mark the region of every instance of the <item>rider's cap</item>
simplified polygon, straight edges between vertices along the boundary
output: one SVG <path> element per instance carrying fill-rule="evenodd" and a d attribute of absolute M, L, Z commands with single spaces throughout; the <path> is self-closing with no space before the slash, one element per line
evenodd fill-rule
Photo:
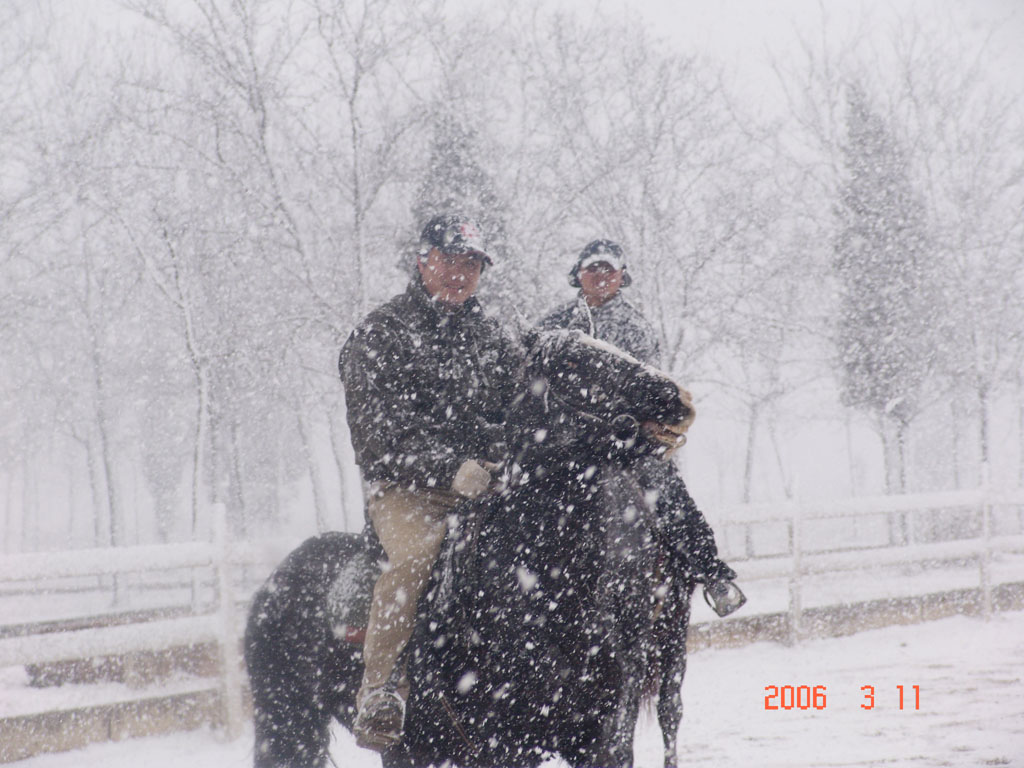
<path fill-rule="evenodd" d="M 574 266 L 570 272 L 570 284 L 574 287 L 580 287 L 579 272 L 594 264 L 603 262 L 609 264 L 613 269 L 624 272 L 622 286 L 628 286 L 631 282 L 622 248 L 619 244 L 607 239 L 598 239 L 587 244 L 580 253 Z"/>
<path fill-rule="evenodd" d="M 438 248 L 442 253 L 451 255 L 466 254 L 477 256 L 489 265 L 493 265 L 492 259 L 486 248 L 483 237 L 477 224 L 467 217 L 460 214 L 442 214 L 431 218 L 424 227 L 420 238 L 419 255 L 426 255 L 433 248 Z"/>

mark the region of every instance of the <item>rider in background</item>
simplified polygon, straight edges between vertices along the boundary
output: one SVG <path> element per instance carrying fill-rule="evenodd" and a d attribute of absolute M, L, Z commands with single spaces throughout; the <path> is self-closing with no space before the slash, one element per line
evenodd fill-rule
<path fill-rule="evenodd" d="M 412 278 L 405 291 L 370 313 L 354 330 L 342 350 L 339 363 L 347 400 L 347 414 L 356 460 L 368 490 L 368 515 L 389 562 L 375 585 L 364 648 L 365 672 L 358 695 L 354 733 L 360 746 L 383 751 L 402 739 L 407 687 L 402 666 L 396 663 L 412 632 L 417 602 L 445 536 L 449 512 L 461 501 L 485 493 L 503 451 L 503 414 L 513 395 L 514 373 L 524 357 L 516 341 L 484 313 L 474 295 L 482 272 L 493 262 L 474 223 L 460 215 L 439 215 L 423 227 Z"/>
<path fill-rule="evenodd" d="M 540 330 L 563 328 L 577 329 L 614 345 L 641 361 L 657 367 L 660 363 L 660 349 L 655 331 L 644 315 L 622 296 L 621 289 L 632 284 L 622 248 L 614 241 L 600 239 L 591 242 L 583 248 L 569 274 L 569 284 L 580 289 L 576 299 L 552 311 L 538 323 Z M 653 498 L 658 537 L 670 551 L 681 557 L 688 570 L 705 583 L 712 598 L 730 593 L 729 586 L 737 574 L 719 558 L 713 531 L 689 494 L 676 466 L 670 461 L 648 459 L 637 465 L 636 476 L 648 499 Z"/>

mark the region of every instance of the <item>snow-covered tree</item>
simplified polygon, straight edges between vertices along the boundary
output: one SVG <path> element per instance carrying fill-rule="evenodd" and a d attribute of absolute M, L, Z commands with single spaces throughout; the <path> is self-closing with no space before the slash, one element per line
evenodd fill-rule
<path fill-rule="evenodd" d="M 929 236 L 921 194 L 915 186 L 908 155 L 858 84 L 851 84 L 848 90 L 847 138 L 843 150 L 846 175 L 838 193 L 836 209 L 838 231 L 835 240 L 835 268 L 839 283 L 838 334 L 839 369 L 843 404 L 871 412 L 877 419 L 885 447 L 888 470 L 887 486 L 890 491 L 903 491 L 906 485 L 905 452 L 907 429 L 922 406 L 923 387 L 936 366 L 934 341 L 942 309 L 935 279 L 935 250 Z"/>

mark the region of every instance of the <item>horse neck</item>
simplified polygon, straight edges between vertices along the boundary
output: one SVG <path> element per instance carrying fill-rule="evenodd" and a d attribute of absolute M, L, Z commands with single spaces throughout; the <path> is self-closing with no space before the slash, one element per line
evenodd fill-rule
<path fill-rule="evenodd" d="M 527 443 L 515 458 L 515 477 L 513 482 L 519 485 L 532 485 L 536 492 L 549 498 L 561 495 L 573 498 L 596 494 L 605 467 L 603 462 L 583 445 L 565 444 L 555 445 L 547 444 L 531 445 Z"/>
<path fill-rule="evenodd" d="M 534 548 L 535 554 L 542 559 L 552 558 L 557 560 L 566 556 L 565 547 L 570 546 L 579 555 L 602 546 L 607 511 L 601 488 L 603 467 L 584 454 L 569 460 L 540 451 L 531 451 L 522 457 L 522 462 L 510 485 L 507 509 L 517 512 L 498 524 L 513 527 L 510 536 Z"/>

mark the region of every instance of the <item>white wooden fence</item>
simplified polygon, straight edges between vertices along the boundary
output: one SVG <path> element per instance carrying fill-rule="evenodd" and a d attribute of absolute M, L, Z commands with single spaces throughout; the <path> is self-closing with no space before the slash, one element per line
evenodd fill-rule
<path fill-rule="evenodd" d="M 219 651 L 221 699 L 227 731 L 232 738 L 240 732 L 243 717 L 238 598 L 232 590 L 231 569 L 239 564 L 258 560 L 252 548 L 229 546 L 226 526 L 226 513 L 222 504 L 213 507 L 213 542 L 205 542 L 7 555 L 0 557 L 0 582 L 35 581 L 67 577 L 116 575 L 165 569 L 212 568 L 215 574 L 216 598 L 214 611 L 195 615 L 137 623 L 0 638 L 0 667 L 113 656 L 140 651 L 159 651 L 214 642 Z"/>
<path fill-rule="evenodd" d="M 791 629 L 795 641 L 800 637 L 802 579 L 819 574 L 875 568 L 880 566 L 946 560 L 976 561 L 984 615 L 992 613 L 991 561 L 995 552 L 1024 552 L 1024 532 L 993 536 L 992 507 L 1024 509 L 1024 488 L 1002 493 L 982 489 L 973 491 L 852 499 L 825 502 L 741 506 L 723 510 L 717 518 L 733 529 L 769 524 L 782 524 L 789 533 L 785 550 L 766 557 L 749 552 L 729 552 L 745 583 L 763 579 L 788 579 Z M 146 573 L 159 569 L 213 568 L 217 597 L 209 610 L 192 615 L 143 623 L 82 629 L 0 638 L 0 667 L 110 656 L 139 651 L 157 651 L 212 642 L 219 648 L 221 676 L 219 684 L 227 731 L 234 737 L 242 722 L 240 638 L 241 619 L 236 607 L 251 595 L 233 594 L 232 569 L 261 561 L 258 547 L 229 546 L 223 506 L 214 509 L 214 541 L 204 542 L 0 556 L 0 584 L 18 582 L 26 584 L 65 577 L 112 576 L 133 572 Z M 862 518 L 881 515 L 890 522 L 898 516 L 954 509 L 975 510 L 981 516 L 979 537 L 951 541 L 927 542 L 909 541 L 866 548 L 851 541 L 851 548 L 817 552 L 806 540 L 805 527 L 812 521 Z"/>
<path fill-rule="evenodd" d="M 993 607 L 992 560 L 996 552 L 1024 552 L 1024 489 L 998 491 L 983 488 L 964 491 L 854 498 L 828 501 L 736 506 L 723 510 L 721 516 L 727 527 L 742 530 L 743 551 L 726 551 L 732 565 L 740 571 L 744 583 L 765 579 L 786 578 L 789 583 L 789 616 L 791 637 L 795 642 L 802 634 L 803 582 L 806 578 L 831 573 L 868 570 L 887 566 L 951 561 L 972 562 L 977 566 L 983 616 L 990 617 Z M 878 545 L 851 535 L 844 545 L 836 546 L 834 541 L 825 549 L 808 546 L 806 527 L 815 521 L 858 520 L 868 517 L 882 518 L 888 532 L 903 530 L 907 538 Z M 977 536 L 945 541 L 920 541 L 915 534 L 916 526 L 905 524 L 910 515 L 925 516 L 957 510 L 973 513 L 978 517 Z M 758 556 L 752 551 L 750 530 L 754 527 L 774 523 L 785 527 L 788 540 L 782 551 L 768 556 Z M 995 507 L 1011 511 L 1017 522 L 1015 533 L 994 536 L 992 520 Z M 1024 581 L 1024 568 L 1019 580 Z"/>

